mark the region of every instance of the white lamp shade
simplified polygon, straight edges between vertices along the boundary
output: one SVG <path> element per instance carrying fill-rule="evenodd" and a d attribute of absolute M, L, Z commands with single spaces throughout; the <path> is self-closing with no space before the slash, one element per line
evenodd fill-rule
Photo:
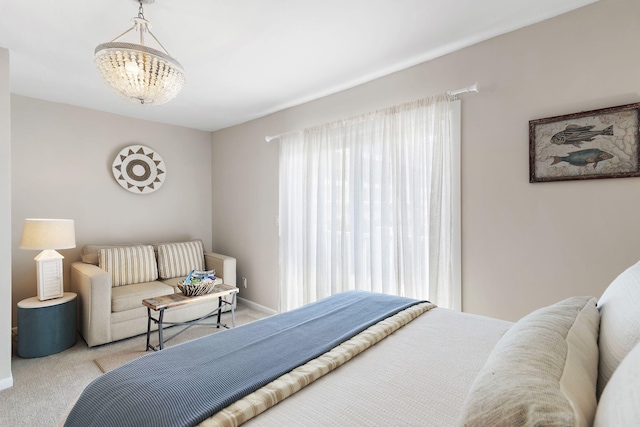
<path fill-rule="evenodd" d="M 75 236 L 74 221 L 70 219 L 25 219 L 23 229 L 20 245 L 21 249 L 43 250 L 75 248 Z"/>

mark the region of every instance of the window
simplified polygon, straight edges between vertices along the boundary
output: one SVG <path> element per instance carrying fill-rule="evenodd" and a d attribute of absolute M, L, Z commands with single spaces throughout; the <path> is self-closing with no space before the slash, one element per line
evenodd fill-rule
<path fill-rule="evenodd" d="M 448 95 L 439 96 L 405 104 L 362 116 L 283 135 L 280 144 L 280 311 L 286 311 L 342 291 L 358 289 L 430 300 L 442 307 L 460 308 L 459 101 L 452 102 Z"/>

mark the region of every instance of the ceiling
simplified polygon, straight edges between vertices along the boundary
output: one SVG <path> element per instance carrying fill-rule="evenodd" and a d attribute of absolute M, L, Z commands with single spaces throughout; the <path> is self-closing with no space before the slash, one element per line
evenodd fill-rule
<path fill-rule="evenodd" d="M 210 131 L 240 123 L 337 92 L 597 1 L 593 0 L 227 0 L 159 0 L 144 7 L 144 15 L 151 23 L 153 33 L 185 69 L 187 82 L 181 93 L 170 103 L 157 107 L 134 105 L 112 93 L 100 78 L 93 64 L 94 49 L 98 44 L 110 41 L 131 26 L 130 19 L 138 14 L 138 0 L 0 0 L 0 47 L 10 49 L 11 93 L 144 119 Z"/>

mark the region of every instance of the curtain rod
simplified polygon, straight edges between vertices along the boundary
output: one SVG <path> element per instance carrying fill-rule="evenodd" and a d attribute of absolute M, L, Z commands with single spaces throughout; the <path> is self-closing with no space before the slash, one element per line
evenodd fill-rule
<path fill-rule="evenodd" d="M 459 89 L 447 92 L 448 95 L 453 97 L 455 99 L 458 95 L 471 92 L 475 92 L 475 93 L 479 92 L 478 84 L 477 82 L 469 86 Z M 279 135 L 269 136 L 265 136 L 265 141 L 268 142 L 272 141 L 272 140 L 280 138 L 281 134 L 277 134 Z"/>
<path fill-rule="evenodd" d="M 456 96 L 464 93 L 475 92 L 479 92 L 478 84 L 476 81 L 476 83 L 461 89 L 446 92 L 451 96 L 456 97 Z"/>

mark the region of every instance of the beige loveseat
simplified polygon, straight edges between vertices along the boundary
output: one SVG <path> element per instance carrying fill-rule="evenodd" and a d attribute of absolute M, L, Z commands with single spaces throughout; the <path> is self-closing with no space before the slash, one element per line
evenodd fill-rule
<path fill-rule="evenodd" d="M 82 248 L 82 261 L 71 263 L 70 282 L 71 290 L 78 295 L 78 329 L 90 347 L 146 333 L 147 329 L 147 309 L 142 304 L 143 299 L 181 292 L 177 286 L 192 269 L 215 270 L 215 277 L 222 283 L 236 286 L 236 258 L 204 251 L 202 240 L 150 244 L 107 245 L 89 245 Z M 167 310 L 164 317 L 165 322 L 179 322 L 197 319 L 211 312 L 218 305 L 209 301 L 201 304 L 192 304 Z M 153 330 L 158 327 L 152 323 Z M 233 302 L 230 295 L 228 301 Z"/>

